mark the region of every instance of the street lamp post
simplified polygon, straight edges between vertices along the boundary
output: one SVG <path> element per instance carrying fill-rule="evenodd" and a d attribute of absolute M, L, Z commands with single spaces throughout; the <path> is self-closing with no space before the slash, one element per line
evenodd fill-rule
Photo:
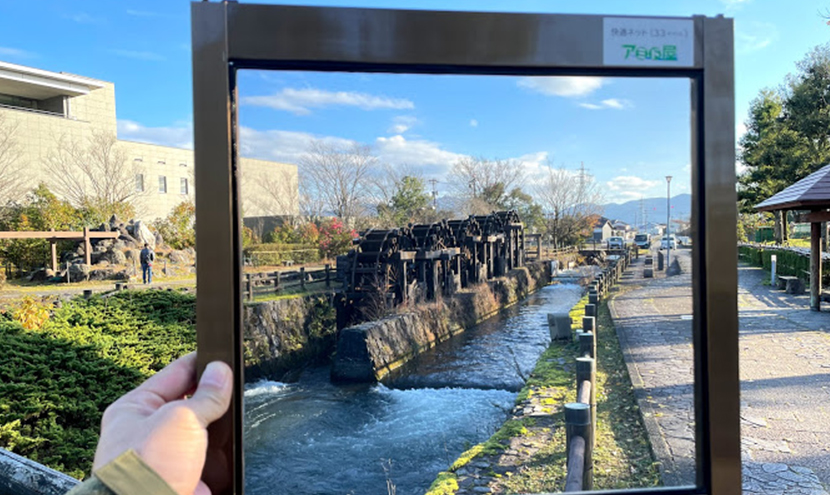
<path fill-rule="evenodd" d="M 671 249 L 670 228 L 670 210 L 671 206 L 670 201 L 670 183 L 673 176 L 666 176 L 667 184 L 667 220 L 665 237 L 667 240 L 667 247 L 666 268 L 667 273 L 670 266 L 670 253 Z"/>

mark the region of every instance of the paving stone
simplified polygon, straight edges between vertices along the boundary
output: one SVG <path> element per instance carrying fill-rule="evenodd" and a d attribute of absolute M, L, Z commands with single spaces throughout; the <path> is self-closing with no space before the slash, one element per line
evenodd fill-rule
<path fill-rule="evenodd" d="M 789 295 L 762 285 L 769 276 L 758 269 L 741 266 L 739 272 L 739 307 L 741 382 L 743 493 L 750 495 L 830 495 L 822 484 L 830 482 L 830 386 L 830 314 L 809 311 L 809 296 Z M 682 316 L 691 314 L 691 259 L 682 249 L 677 255 L 684 273 L 667 279 L 661 272 L 655 279 L 644 279 L 636 274 L 622 282 L 623 290 L 610 304 L 640 406 L 665 485 L 694 483 L 693 353 L 691 342 L 691 320 Z"/>

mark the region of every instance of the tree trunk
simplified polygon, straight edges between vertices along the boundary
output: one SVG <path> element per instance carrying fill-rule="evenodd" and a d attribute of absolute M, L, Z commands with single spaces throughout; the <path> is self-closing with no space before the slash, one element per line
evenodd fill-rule
<path fill-rule="evenodd" d="M 774 222 L 773 226 L 774 230 L 774 239 L 777 244 L 783 244 L 782 229 L 781 221 L 782 215 L 781 211 L 773 211 Z"/>
<path fill-rule="evenodd" d="M 782 221 L 782 243 L 785 243 L 789 241 L 789 229 L 788 216 L 786 211 L 781 211 Z"/>

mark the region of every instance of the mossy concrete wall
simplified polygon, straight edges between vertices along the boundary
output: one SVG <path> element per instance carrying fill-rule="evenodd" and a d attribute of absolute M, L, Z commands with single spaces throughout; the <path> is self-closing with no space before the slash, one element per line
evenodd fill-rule
<path fill-rule="evenodd" d="M 329 357 L 334 348 L 336 333 L 336 318 L 332 293 L 309 296 L 283 299 L 258 303 L 246 304 L 243 312 L 244 324 L 243 335 L 244 345 L 245 379 L 252 380 L 260 378 L 281 379 L 287 372 L 298 369 L 307 364 L 317 362 Z"/>
<path fill-rule="evenodd" d="M 343 329 L 337 338 L 337 348 L 332 369 L 332 378 L 337 381 L 368 382 L 377 381 L 418 354 L 480 322 L 542 287 L 550 283 L 549 263 L 538 262 L 513 270 L 503 277 L 469 288 L 441 301 L 404 308 L 402 313 Z"/>

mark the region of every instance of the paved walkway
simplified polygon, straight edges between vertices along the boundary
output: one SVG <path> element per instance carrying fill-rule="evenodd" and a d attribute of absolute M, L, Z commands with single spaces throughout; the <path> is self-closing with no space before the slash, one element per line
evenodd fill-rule
<path fill-rule="evenodd" d="M 828 495 L 821 483 L 830 483 L 830 370 L 830 314 L 809 312 L 807 296 L 791 296 L 763 285 L 764 273 L 759 269 L 741 266 L 739 280 L 740 335 L 742 394 L 742 448 L 744 468 L 744 494 L 797 494 Z M 694 456 L 691 324 L 691 284 L 689 251 L 680 251 L 678 257 L 684 274 L 668 278 L 642 279 L 642 260 L 630 270 L 622 284 L 623 291 L 610 304 L 640 405 L 666 485 L 694 484 Z"/>

